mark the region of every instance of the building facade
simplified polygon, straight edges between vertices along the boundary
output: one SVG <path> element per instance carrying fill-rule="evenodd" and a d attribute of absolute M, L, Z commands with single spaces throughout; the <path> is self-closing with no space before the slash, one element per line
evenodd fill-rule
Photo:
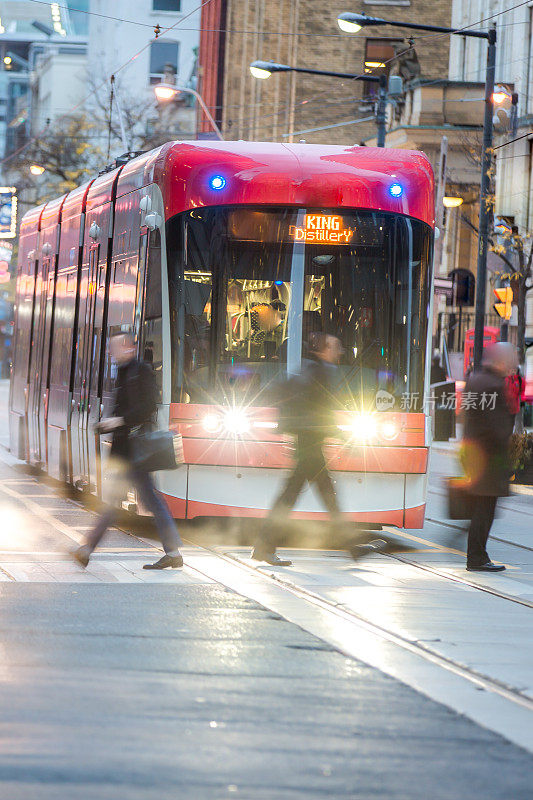
<path fill-rule="evenodd" d="M 515 225 L 529 250 L 533 230 L 533 4 L 510 4 L 508 0 L 454 0 L 452 12 L 453 25 L 459 27 L 470 25 L 481 27 L 495 23 L 497 32 L 496 82 L 509 93 L 516 92 L 518 96 L 518 124 L 515 136 L 508 125 L 498 125 L 495 131 L 495 190 L 494 213 L 496 219 L 501 218 L 510 226 Z M 453 36 L 450 51 L 449 76 L 451 80 L 485 80 L 486 44 L 485 40 L 465 39 Z M 489 254 L 489 269 L 506 271 L 506 267 L 496 257 Z M 527 301 L 526 322 L 533 321 L 533 297 Z M 533 374 L 533 354 L 527 358 L 528 378 Z M 493 294 L 490 285 L 487 289 L 487 307 L 493 303 Z M 526 324 L 526 336 L 533 336 L 533 325 Z M 514 316 L 511 320 L 511 333 L 516 330 Z M 479 25 L 479 20 L 492 19 Z"/>
<path fill-rule="evenodd" d="M 250 75 L 249 66 L 253 60 L 270 60 L 288 65 L 357 74 L 388 72 L 401 69 L 407 75 L 436 79 L 446 74 L 449 51 L 449 37 L 420 37 L 413 40 L 414 52 L 409 46 L 409 33 L 394 27 L 368 27 L 356 34 L 344 34 L 337 25 L 337 15 L 343 11 L 356 11 L 397 20 L 413 21 L 426 18 L 439 25 L 449 25 L 451 20 L 451 4 L 449 0 L 372 0 L 333 5 L 325 0 L 216 0 L 203 11 L 202 27 L 211 31 L 208 37 L 205 32 L 200 51 L 200 88 L 212 110 L 216 110 L 222 120 L 224 133 L 227 138 L 284 141 L 303 138 L 307 141 L 345 144 L 358 143 L 375 132 L 374 111 L 375 84 L 294 73 L 275 74 L 266 81 L 260 81 Z M 223 69 L 222 90 L 220 82 Z"/>
<path fill-rule="evenodd" d="M 153 86 L 164 79 L 166 65 L 170 65 L 175 71 L 178 85 L 188 86 L 195 74 L 200 23 L 200 12 L 196 0 L 137 0 L 134 5 L 128 0 L 114 0 L 111 12 L 108 0 L 91 0 L 91 14 L 89 22 L 89 38 L 88 61 L 89 73 L 97 84 L 108 81 L 110 76 L 116 72 L 116 84 L 126 96 L 148 96 Z M 160 37 L 150 42 L 158 25 L 161 31 Z M 114 20 L 107 18 L 110 14 L 118 19 Z"/>

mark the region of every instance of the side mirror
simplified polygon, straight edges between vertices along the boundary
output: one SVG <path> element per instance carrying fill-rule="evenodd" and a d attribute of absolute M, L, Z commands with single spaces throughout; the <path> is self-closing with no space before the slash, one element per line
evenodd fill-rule
<path fill-rule="evenodd" d="M 145 215 L 145 223 L 149 230 L 154 230 L 161 227 L 162 223 L 162 219 L 161 215 L 160 215 L 155 212 L 151 212 Z"/>

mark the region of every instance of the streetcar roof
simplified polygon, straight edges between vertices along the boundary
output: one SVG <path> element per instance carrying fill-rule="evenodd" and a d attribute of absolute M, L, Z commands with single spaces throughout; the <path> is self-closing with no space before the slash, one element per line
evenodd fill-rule
<path fill-rule="evenodd" d="M 233 204 L 299 206 L 313 208 L 345 208 L 376 210 L 404 214 L 434 225 L 434 184 L 432 167 L 426 155 L 417 151 L 365 147 L 237 141 L 201 141 L 170 142 L 131 161 L 73 190 L 66 196 L 27 212 L 21 222 L 21 228 L 39 226 L 42 214 L 63 212 L 63 218 L 75 213 L 111 200 L 114 186 L 118 197 L 155 182 L 162 188 L 166 219 L 192 208 Z M 223 176 L 223 190 L 216 190 L 209 184 L 214 176 Z M 394 182 L 401 186 L 401 196 L 393 197 L 389 190 Z"/>
<path fill-rule="evenodd" d="M 156 158 L 149 162 L 153 178 L 162 188 L 167 218 L 194 207 L 233 204 L 264 204 L 327 208 L 339 207 L 378 210 L 406 214 L 434 226 L 434 187 L 432 167 L 426 155 L 416 151 L 364 147 L 237 141 L 187 141 L 170 143 L 160 148 Z M 223 190 L 214 190 L 210 185 L 211 178 L 220 174 L 226 181 Z M 389 190 L 394 182 L 401 186 L 401 197 L 393 197 Z"/>

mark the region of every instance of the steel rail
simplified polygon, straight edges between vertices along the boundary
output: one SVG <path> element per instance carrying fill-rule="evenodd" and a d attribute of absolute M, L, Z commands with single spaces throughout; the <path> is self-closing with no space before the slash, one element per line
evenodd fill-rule
<path fill-rule="evenodd" d="M 533 711 L 533 699 L 529 697 L 510 685 L 479 672 L 461 663 L 436 652 L 426 645 L 402 635 L 386 627 L 372 621 L 340 604 L 326 599 L 308 589 L 301 587 L 277 573 L 270 572 L 260 566 L 256 567 L 245 562 L 240 558 L 227 553 L 222 553 L 210 547 L 189 542 L 200 549 L 208 552 L 222 560 L 240 567 L 248 573 L 259 574 L 266 579 L 280 586 L 290 593 L 320 608 L 344 619 L 354 622 L 386 640 L 422 657 L 426 660 L 451 672 L 486 690 L 490 691 L 528 709 Z M 211 576 L 197 567 L 188 567 L 207 577 Z M 474 584 L 474 588 L 480 588 Z M 238 589 L 233 590 L 239 593 Z"/>

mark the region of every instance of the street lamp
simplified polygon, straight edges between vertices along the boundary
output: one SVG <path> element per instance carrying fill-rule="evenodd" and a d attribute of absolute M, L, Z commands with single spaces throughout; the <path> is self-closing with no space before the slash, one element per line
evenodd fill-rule
<path fill-rule="evenodd" d="M 494 26 L 487 30 L 460 29 L 383 19 L 355 13 L 348 12 L 339 15 L 338 20 L 339 28 L 346 32 L 356 33 L 366 26 L 389 26 L 457 35 L 487 40 L 488 44 L 485 89 L 485 111 L 484 115 L 481 175 L 477 273 L 477 281 L 475 315 L 474 356 L 474 366 L 479 367 L 482 357 L 484 334 L 484 325 L 486 298 L 487 260 L 489 232 L 489 222 L 491 215 L 489 196 L 491 177 L 493 126 L 495 68 L 496 60 L 496 27 Z"/>
<path fill-rule="evenodd" d="M 264 80 L 268 79 L 273 73 L 288 72 L 293 72 L 345 79 L 354 80 L 360 80 L 366 82 L 379 84 L 378 95 L 378 101 L 376 113 L 376 122 L 378 131 L 377 140 L 378 147 L 385 147 L 385 113 L 387 97 L 387 92 L 386 79 L 385 75 L 377 76 L 365 74 L 342 73 L 340 72 L 298 67 L 294 67 L 278 63 L 258 60 L 250 63 L 250 73 L 256 78 Z"/>
<path fill-rule="evenodd" d="M 179 87 L 173 84 L 158 83 L 154 87 L 154 92 L 158 102 L 165 103 L 176 99 L 182 93 L 193 95 L 197 100 L 210 123 L 216 135 L 219 140 L 224 140 L 221 132 L 200 94 L 195 89 Z"/>
<path fill-rule="evenodd" d="M 35 176 L 39 176 L 43 174 L 45 172 L 45 168 L 43 166 L 36 164 L 31 164 L 29 168 L 31 174 Z"/>
<path fill-rule="evenodd" d="M 443 196 L 443 204 L 445 208 L 455 208 L 460 206 L 463 202 L 463 198 L 456 196 Z"/>

